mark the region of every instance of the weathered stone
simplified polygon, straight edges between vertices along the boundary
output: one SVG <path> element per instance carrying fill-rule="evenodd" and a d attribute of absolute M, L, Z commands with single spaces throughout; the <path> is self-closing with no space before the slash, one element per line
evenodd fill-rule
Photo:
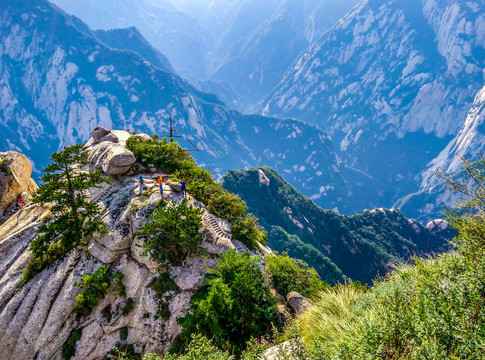
<path fill-rule="evenodd" d="M 12 151 L 0 152 L 0 224 L 7 219 L 3 216 L 6 209 L 14 207 L 20 195 L 22 195 L 24 200 L 28 200 L 30 194 L 34 192 L 37 188 L 37 186 L 31 178 L 32 168 L 30 161 L 22 154 Z"/>
<path fill-rule="evenodd" d="M 294 311 L 297 314 L 302 312 L 311 305 L 311 302 L 306 298 L 297 292 L 293 291 L 287 295 L 287 301 L 291 307 Z"/>
<path fill-rule="evenodd" d="M 144 249 L 138 246 L 143 240 L 135 236 L 136 232 L 150 220 L 149 216 L 160 201 L 158 186 L 150 179 L 146 180 L 147 184 L 144 195 L 139 193 L 133 178 L 113 178 L 113 183 L 99 192 L 90 191 L 91 196 L 105 212 L 102 218 L 108 229 L 109 233 L 87 239 L 88 255 L 81 249 L 76 249 L 55 265 L 42 271 L 18 290 L 22 275 L 31 255 L 28 250 L 30 241 L 37 235 L 36 231 L 42 221 L 50 216 L 49 206 L 29 206 L 0 225 L 0 324 L 0 359 L 62 359 L 62 347 L 75 329 L 81 331 L 81 337 L 76 344 L 76 352 L 72 360 L 88 360 L 101 359 L 120 340 L 119 329 L 126 327 L 128 331 L 127 342 L 133 344 L 136 351 L 140 353 L 149 352 L 162 353 L 170 348 L 174 340 L 182 330 L 176 319 L 185 315 L 190 305 L 191 296 L 195 293 L 207 271 L 206 267 L 213 268 L 217 265 L 214 259 L 197 256 L 188 257 L 181 266 L 167 269 L 180 290 L 160 299 L 149 285 L 158 275 L 158 264 L 142 253 Z M 112 290 L 100 301 L 90 313 L 81 315 L 75 311 L 76 296 L 83 290 L 74 283 L 81 281 L 83 274 L 91 274 L 102 265 L 107 265 L 112 272 L 120 271 L 124 275 L 122 282 L 126 289 L 126 298 Z M 166 321 L 157 315 L 161 301 L 166 301 L 171 315 Z M 208 244 L 213 254 L 222 254 L 228 247 L 217 242 Z M 133 299 L 135 307 L 127 314 L 123 315 L 122 311 L 128 298 Z M 180 202 L 182 196 L 166 186 L 166 196 Z M 121 145 L 107 142 L 91 144 L 90 149 L 107 144 L 113 146 Z M 208 232 L 205 221 L 203 231 Z M 222 224 L 220 219 L 215 218 L 217 223 Z M 232 245 L 230 239 L 225 240 Z"/>
<path fill-rule="evenodd" d="M 93 139 L 95 144 L 100 143 L 106 141 L 108 142 L 117 143 L 119 142 L 119 138 L 110 130 L 104 128 L 100 126 L 98 126 L 93 129 L 92 134 Z"/>
<path fill-rule="evenodd" d="M 131 167 L 135 162 L 136 160 L 132 152 L 121 145 L 108 142 L 104 142 L 93 145 L 89 150 L 90 152 L 88 159 L 95 169 L 102 169 L 105 174 L 112 175 L 122 175 L 129 171 Z"/>

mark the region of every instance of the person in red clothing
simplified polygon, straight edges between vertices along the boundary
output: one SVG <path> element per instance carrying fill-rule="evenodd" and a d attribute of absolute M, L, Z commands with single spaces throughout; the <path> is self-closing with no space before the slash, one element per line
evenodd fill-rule
<path fill-rule="evenodd" d="M 24 200 L 23 200 L 22 196 L 20 196 L 17 203 L 18 208 L 21 210 L 23 209 L 23 204 Z"/>

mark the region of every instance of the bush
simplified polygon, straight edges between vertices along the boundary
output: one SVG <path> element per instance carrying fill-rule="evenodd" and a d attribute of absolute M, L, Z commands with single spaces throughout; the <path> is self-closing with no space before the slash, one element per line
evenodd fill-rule
<path fill-rule="evenodd" d="M 208 210 L 217 216 L 226 219 L 231 222 L 236 222 L 246 214 L 247 207 L 245 203 L 236 195 L 228 192 L 224 190 L 220 190 L 211 194 L 209 201 L 207 205 Z"/>
<path fill-rule="evenodd" d="M 218 262 L 218 270 L 211 270 L 211 274 L 206 280 L 206 285 L 197 295 L 192 298 L 192 303 L 188 314 L 178 321 L 183 325 L 183 334 L 187 339 L 192 334 L 199 332 L 203 335 L 213 337 L 215 345 L 230 351 L 242 351 L 245 347 L 247 341 L 254 337 L 259 337 L 269 332 L 272 322 L 275 318 L 275 308 L 276 300 L 271 294 L 268 286 L 264 283 L 262 270 L 260 268 L 259 257 L 251 256 L 247 253 L 240 254 L 230 249 Z"/>
<path fill-rule="evenodd" d="M 131 136 L 126 143 L 127 147 L 134 155 L 138 162 L 142 164 L 146 167 L 150 164 L 152 164 L 156 167 L 161 168 L 168 172 L 172 173 L 181 168 L 186 160 L 194 162 L 192 157 L 182 148 L 176 142 L 168 143 L 166 138 L 159 140 L 157 136 L 151 137 L 153 139 L 145 140 L 137 136 Z"/>
<path fill-rule="evenodd" d="M 266 268 L 270 274 L 271 279 L 277 291 L 281 294 L 285 296 L 291 291 L 295 291 L 307 297 L 313 297 L 320 291 L 328 287 L 328 284 L 320 280 L 320 277 L 314 268 L 309 267 L 304 261 L 290 258 L 286 252 L 281 255 L 272 256 L 266 258 Z"/>
<path fill-rule="evenodd" d="M 168 264 L 178 265 L 182 263 L 183 259 L 187 254 L 195 251 L 203 240 L 203 235 L 199 230 L 202 226 L 201 218 L 202 210 L 193 208 L 187 204 L 187 200 L 185 199 L 177 206 L 175 200 L 166 206 L 157 209 L 149 216 L 153 221 L 145 224 L 137 234 L 148 238 L 142 246 L 145 250 L 144 255 L 149 254 L 151 259 L 156 260 L 162 267 Z"/>
<path fill-rule="evenodd" d="M 235 360 L 235 356 L 229 355 L 227 351 L 222 351 L 215 346 L 211 341 L 202 335 L 198 334 L 193 336 L 191 341 L 184 355 L 180 355 L 166 354 L 164 360 L 230 360 Z"/>
<path fill-rule="evenodd" d="M 68 360 L 72 358 L 75 354 L 76 350 L 75 346 L 77 341 L 81 339 L 82 334 L 81 330 L 73 330 L 70 335 L 69 337 L 64 344 L 63 344 L 61 353 L 63 358 L 63 359 Z"/>
<path fill-rule="evenodd" d="M 239 219 L 232 224 L 232 234 L 234 238 L 242 242 L 251 249 L 257 249 L 257 241 L 267 246 L 267 233 L 260 227 L 258 223 L 257 218 L 250 214 L 249 214 L 244 217 Z"/>
<path fill-rule="evenodd" d="M 385 279 L 377 283 L 371 291 L 364 290 L 362 286 L 342 286 L 323 292 L 313 307 L 296 320 L 295 325 L 309 350 L 309 357 L 303 358 L 338 359 L 480 359 L 485 358 L 485 200 L 485 160 L 481 159 L 478 163 L 465 162 L 465 179 L 461 183 L 446 175 L 442 175 L 452 188 L 466 195 L 468 200 L 459 204 L 456 211 L 451 212 L 451 223 L 458 231 L 459 235 L 453 242 L 456 250 L 432 259 L 415 259 L 415 265 L 400 266 Z"/>
<path fill-rule="evenodd" d="M 82 278 L 82 282 L 76 282 L 74 286 L 81 286 L 84 290 L 76 297 L 75 304 L 75 310 L 87 316 L 91 311 L 105 295 L 109 292 L 113 279 L 123 277 L 121 273 L 116 273 L 114 274 L 110 273 L 107 266 L 101 266 L 92 274 L 84 274 Z"/>
<path fill-rule="evenodd" d="M 105 360 L 109 359 L 116 360 L 141 360 L 141 358 L 140 354 L 136 353 L 132 344 L 124 344 L 118 343 L 108 352 L 104 358 Z"/>

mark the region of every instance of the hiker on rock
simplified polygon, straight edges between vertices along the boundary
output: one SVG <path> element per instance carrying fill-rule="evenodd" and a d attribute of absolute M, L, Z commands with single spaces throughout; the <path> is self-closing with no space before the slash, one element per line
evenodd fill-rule
<path fill-rule="evenodd" d="M 158 176 L 157 179 L 157 181 L 159 185 L 161 194 L 161 198 L 163 199 L 163 178 L 162 176 Z"/>
<path fill-rule="evenodd" d="M 144 176 L 140 175 L 139 174 L 138 178 L 137 178 L 140 189 L 140 193 L 141 192 L 144 186 Z"/>
<path fill-rule="evenodd" d="M 23 204 L 24 200 L 23 200 L 22 196 L 20 196 L 17 202 L 17 205 L 18 209 L 22 210 L 23 208 Z"/>
<path fill-rule="evenodd" d="M 183 179 L 180 183 L 181 185 L 181 190 L 183 198 L 185 198 L 187 194 L 186 189 L 186 183 Z"/>

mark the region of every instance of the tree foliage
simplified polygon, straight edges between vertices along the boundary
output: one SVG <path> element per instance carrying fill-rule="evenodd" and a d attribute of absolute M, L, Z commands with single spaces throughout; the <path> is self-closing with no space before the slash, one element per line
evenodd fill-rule
<path fill-rule="evenodd" d="M 162 267 L 168 263 L 175 264 L 180 264 L 188 253 L 194 252 L 203 240 L 203 235 L 199 230 L 202 226 L 201 216 L 203 211 L 189 206 L 185 198 L 178 206 L 174 201 L 165 206 L 157 208 L 149 217 L 154 220 L 144 225 L 137 234 L 148 238 L 142 246 L 145 248 L 145 254 L 149 254 L 151 259 L 156 260 Z"/>
<path fill-rule="evenodd" d="M 113 288 L 123 295 L 125 290 L 121 281 L 124 275 L 120 272 L 111 273 L 107 266 L 101 266 L 92 274 L 83 274 L 81 282 L 77 282 L 73 285 L 82 287 L 83 291 L 76 297 L 75 306 L 76 311 L 85 315 L 88 315 L 91 311 L 106 294 Z"/>
<path fill-rule="evenodd" d="M 275 299 L 271 294 L 266 283 L 259 263 L 260 259 L 256 256 L 251 256 L 247 253 L 241 254 L 237 253 L 233 250 L 229 250 L 218 262 L 218 269 L 210 270 L 211 274 L 206 280 L 206 284 L 202 291 L 193 297 L 191 306 L 187 315 L 179 320 L 183 327 L 183 333 L 187 338 L 192 334 L 199 332 L 203 335 L 213 339 L 214 343 L 219 347 L 227 350 L 239 352 L 245 348 L 246 343 L 252 336 L 256 338 L 265 334 L 269 331 L 275 318 Z"/>
<path fill-rule="evenodd" d="M 87 190 L 92 187 L 97 187 L 102 183 L 106 183 L 110 181 L 101 175 L 101 170 L 92 172 L 81 170 L 84 166 L 88 164 L 87 155 L 82 149 L 82 145 L 79 144 L 67 147 L 51 155 L 52 162 L 43 170 L 44 174 L 40 179 L 43 183 L 33 195 L 33 202 L 40 204 L 52 204 L 51 211 L 52 217 L 42 224 L 38 230 L 38 236 L 31 242 L 30 246 L 33 256 L 24 274 L 24 281 L 26 281 L 37 273 L 63 257 L 72 250 L 79 246 L 86 246 L 86 238 L 94 234 L 106 232 L 105 224 L 99 218 L 101 211 L 97 204 L 88 199 Z"/>
<path fill-rule="evenodd" d="M 312 297 L 316 296 L 318 292 L 328 287 L 326 283 L 320 280 L 320 277 L 314 268 L 309 267 L 304 261 L 296 259 L 290 258 L 286 252 L 281 255 L 272 256 L 266 258 L 266 268 L 277 291 L 285 297 L 290 291 L 295 291 L 307 297 Z"/>

